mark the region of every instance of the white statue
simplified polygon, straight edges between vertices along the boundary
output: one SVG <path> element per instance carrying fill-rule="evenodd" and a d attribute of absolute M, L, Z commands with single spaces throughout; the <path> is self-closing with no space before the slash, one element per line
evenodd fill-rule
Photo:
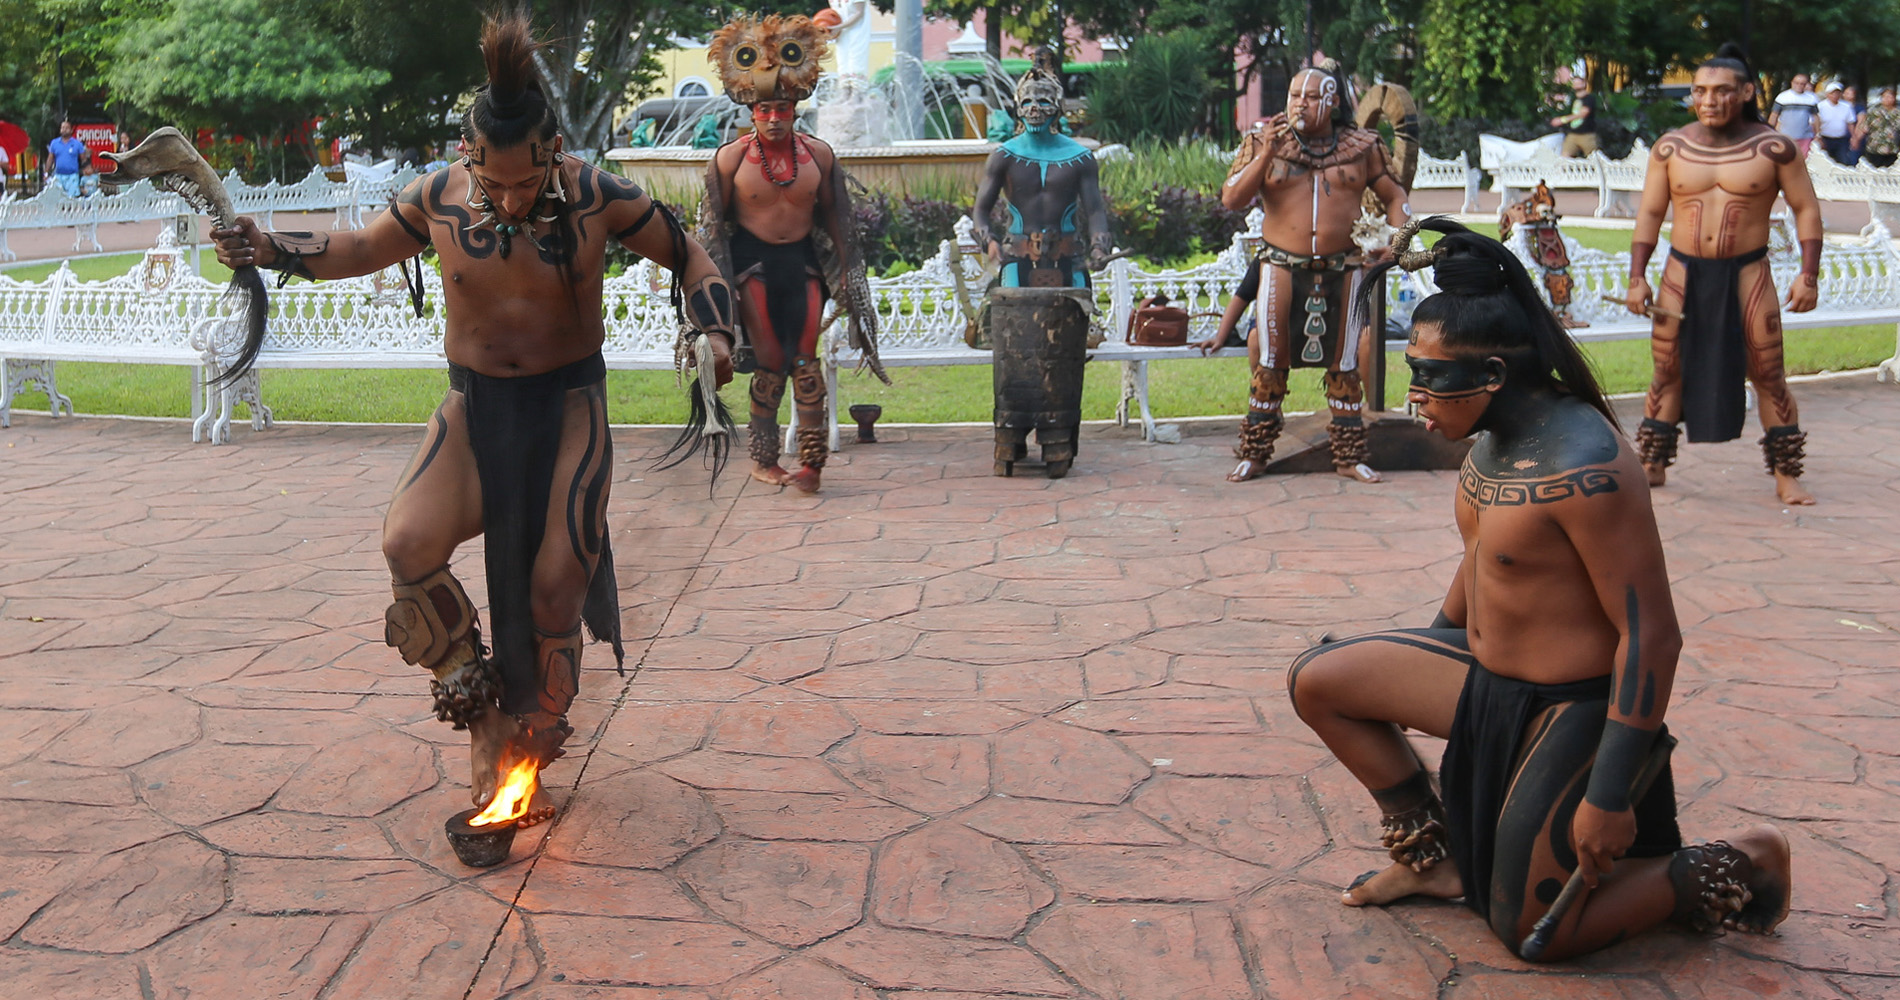
<path fill-rule="evenodd" d="M 869 14 L 869 0 L 828 0 L 830 8 L 837 13 L 840 19 L 835 29 L 836 39 L 834 44 L 837 57 L 837 72 L 842 76 L 866 80 L 870 74 L 869 60 L 871 25 Z"/>

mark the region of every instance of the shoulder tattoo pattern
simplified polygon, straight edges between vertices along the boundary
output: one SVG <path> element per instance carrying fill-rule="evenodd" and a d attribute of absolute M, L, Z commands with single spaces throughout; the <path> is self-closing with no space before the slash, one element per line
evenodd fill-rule
<path fill-rule="evenodd" d="M 569 195 L 568 211 L 581 241 L 586 242 L 588 235 L 588 223 L 609 210 L 614 203 L 623 201 L 636 202 L 646 195 L 638 185 L 623 177 L 594 167 L 582 165 L 575 191 Z M 633 233 L 624 230 L 613 234 L 616 238 L 625 239 Z"/>
<path fill-rule="evenodd" d="M 1553 476 L 1533 479 L 1504 479 L 1483 475 L 1467 463 L 1460 475 L 1460 497 L 1476 507 L 1516 506 L 1555 503 L 1578 496 L 1588 497 L 1618 491 L 1617 472 L 1606 468 L 1585 468 Z"/>

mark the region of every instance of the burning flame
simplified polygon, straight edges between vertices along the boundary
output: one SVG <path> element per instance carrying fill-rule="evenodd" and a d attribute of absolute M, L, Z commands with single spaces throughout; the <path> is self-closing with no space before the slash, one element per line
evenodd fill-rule
<path fill-rule="evenodd" d="M 480 813 L 466 821 L 472 827 L 510 823 L 522 817 L 528 810 L 530 797 L 536 784 L 538 769 L 535 759 L 526 759 L 516 764 L 507 772 L 489 805 Z"/>

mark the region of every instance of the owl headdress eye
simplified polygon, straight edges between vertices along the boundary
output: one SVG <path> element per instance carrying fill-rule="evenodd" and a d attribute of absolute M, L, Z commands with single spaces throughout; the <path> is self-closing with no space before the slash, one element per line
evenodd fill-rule
<path fill-rule="evenodd" d="M 801 65 L 805 58 L 805 52 L 803 47 L 798 41 L 789 39 L 782 42 L 779 51 L 780 62 L 784 65 L 789 67 Z"/>
<path fill-rule="evenodd" d="M 760 57 L 760 50 L 756 45 L 749 42 L 742 44 L 735 49 L 733 55 L 734 63 L 743 69 L 749 69 L 756 65 Z"/>

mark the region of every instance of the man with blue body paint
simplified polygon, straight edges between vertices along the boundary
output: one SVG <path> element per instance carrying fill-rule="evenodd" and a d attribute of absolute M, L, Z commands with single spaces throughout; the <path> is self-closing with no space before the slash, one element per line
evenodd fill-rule
<path fill-rule="evenodd" d="M 1060 107 L 1064 91 L 1049 59 L 1041 60 L 1019 82 L 1016 90 L 1017 112 L 1024 129 L 990 155 L 972 213 L 977 239 L 1001 262 L 1000 281 L 1003 287 L 1089 288 L 1089 272 L 1100 267 L 1111 252 L 1106 207 L 1099 188 L 1097 164 L 1090 149 L 1060 132 Z M 1006 233 L 993 234 L 989 220 L 1000 196 L 1005 200 L 1010 220 Z M 1086 244 L 1080 227 L 1087 226 Z"/>

